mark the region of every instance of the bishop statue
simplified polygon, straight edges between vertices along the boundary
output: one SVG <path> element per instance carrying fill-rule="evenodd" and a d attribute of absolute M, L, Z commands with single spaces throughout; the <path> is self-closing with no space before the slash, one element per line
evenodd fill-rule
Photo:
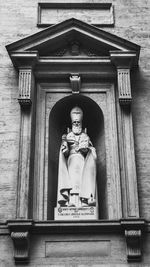
<path fill-rule="evenodd" d="M 81 108 L 76 106 L 71 110 L 70 114 L 72 125 L 72 129 L 62 136 L 62 141 L 60 149 L 59 158 L 58 181 L 58 192 L 57 201 L 59 206 L 64 207 L 77 207 L 96 206 L 96 151 L 92 144 L 90 139 L 85 130 L 82 129 L 83 112 Z"/>

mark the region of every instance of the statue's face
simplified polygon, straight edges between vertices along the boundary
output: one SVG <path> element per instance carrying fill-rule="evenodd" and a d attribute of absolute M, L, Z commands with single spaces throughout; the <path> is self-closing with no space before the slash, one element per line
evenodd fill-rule
<path fill-rule="evenodd" d="M 82 131 L 82 123 L 80 121 L 76 120 L 74 122 L 73 120 L 72 126 L 72 130 L 74 134 L 80 134 Z"/>

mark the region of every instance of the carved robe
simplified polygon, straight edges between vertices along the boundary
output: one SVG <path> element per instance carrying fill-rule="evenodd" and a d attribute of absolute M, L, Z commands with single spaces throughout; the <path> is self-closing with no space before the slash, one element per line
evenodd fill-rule
<path fill-rule="evenodd" d="M 68 204 L 69 200 L 69 196 L 74 194 L 79 196 L 79 199 L 83 198 L 88 200 L 92 197 L 95 198 L 96 184 L 96 154 L 95 149 L 92 144 L 87 134 L 83 133 L 76 135 L 72 132 L 66 135 L 65 145 L 68 146 L 68 156 L 65 156 L 60 148 L 59 160 L 58 181 L 58 203 L 63 206 Z"/>

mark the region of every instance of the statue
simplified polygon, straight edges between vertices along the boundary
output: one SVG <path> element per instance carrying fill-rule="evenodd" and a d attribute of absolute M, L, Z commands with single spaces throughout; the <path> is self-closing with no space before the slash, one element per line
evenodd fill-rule
<path fill-rule="evenodd" d="M 60 149 L 59 159 L 58 180 L 58 204 L 62 207 L 68 206 L 69 207 L 77 207 L 96 206 L 96 201 L 95 197 L 96 193 L 96 152 L 89 137 L 86 132 L 83 131 L 82 127 L 83 111 L 78 107 L 74 107 L 70 113 L 72 124 L 72 130 L 66 134 L 62 136 L 62 141 Z"/>

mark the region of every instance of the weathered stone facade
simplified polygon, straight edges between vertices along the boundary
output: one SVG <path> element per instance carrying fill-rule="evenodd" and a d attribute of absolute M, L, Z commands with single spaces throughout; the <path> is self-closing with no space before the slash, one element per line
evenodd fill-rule
<path fill-rule="evenodd" d="M 1 60 L 0 77 L 0 119 L 0 141 L 1 145 L 0 154 L 0 249 L 0 266 L 16 266 L 13 257 L 14 252 L 13 241 L 15 245 L 16 255 L 21 250 L 25 260 L 28 247 L 28 230 L 33 222 L 27 221 L 19 228 L 15 229 L 14 221 L 16 218 L 17 195 L 18 181 L 18 164 L 19 156 L 21 115 L 20 106 L 18 102 L 19 94 L 18 83 L 19 85 L 18 73 L 12 63 L 5 46 L 42 30 L 37 27 L 37 14 L 38 0 L 28 1 L 18 0 L 14 1 L 6 0 L 1 4 L 0 13 L 1 23 L 0 27 L 1 37 L 0 56 Z M 149 28 L 150 20 L 150 4 L 148 0 L 141 1 L 139 0 L 133 1 L 113 0 L 111 2 L 114 8 L 114 25 L 110 26 L 106 25 L 99 28 L 108 32 L 141 46 L 138 68 L 131 73 L 132 98 L 132 113 L 136 164 L 140 218 L 145 219 L 145 224 L 142 242 L 142 259 L 140 263 L 133 263 L 133 266 L 149 266 L 150 262 L 149 250 L 150 246 L 149 224 L 150 220 L 150 183 L 149 179 L 150 167 L 150 110 L 149 106 L 150 94 L 149 86 L 150 80 L 150 32 Z M 125 228 L 125 236 L 120 234 L 124 229 L 124 221 L 118 222 L 113 221 L 106 225 L 105 222 L 100 226 L 95 223 L 95 227 L 82 223 L 68 226 L 64 224 L 62 230 L 53 222 L 51 226 L 43 222 L 35 222 L 33 231 L 30 238 L 30 262 L 27 266 L 84 266 L 88 265 L 93 266 L 132 266 L 132 263 L 127 263 L 126 248 L 126 243 L 128 248 L 128 255 L 131 253 L 133 257 L 132 248 L 135 254 L 138 259 L 140 234 L 141 228 L 136 225 L 135 229 Z M 96 1 L 78 1 L 80 3 L 95 3 Z M 98 3 L 110 3 L 110 1 L 97 1 Z M 111 227 L 114 227 L 115 233 L 111 231 Z M 67 255 L 64 249 L 65 245 L 67 248 Z M 64 1 L 52 1 L 55 3 Z M 23 141 L 26 142 L 26 134 Z M 40 1 L 48 3 L 50 1 Z M 75 231 L 76 235 L 72 236 Z"/>

